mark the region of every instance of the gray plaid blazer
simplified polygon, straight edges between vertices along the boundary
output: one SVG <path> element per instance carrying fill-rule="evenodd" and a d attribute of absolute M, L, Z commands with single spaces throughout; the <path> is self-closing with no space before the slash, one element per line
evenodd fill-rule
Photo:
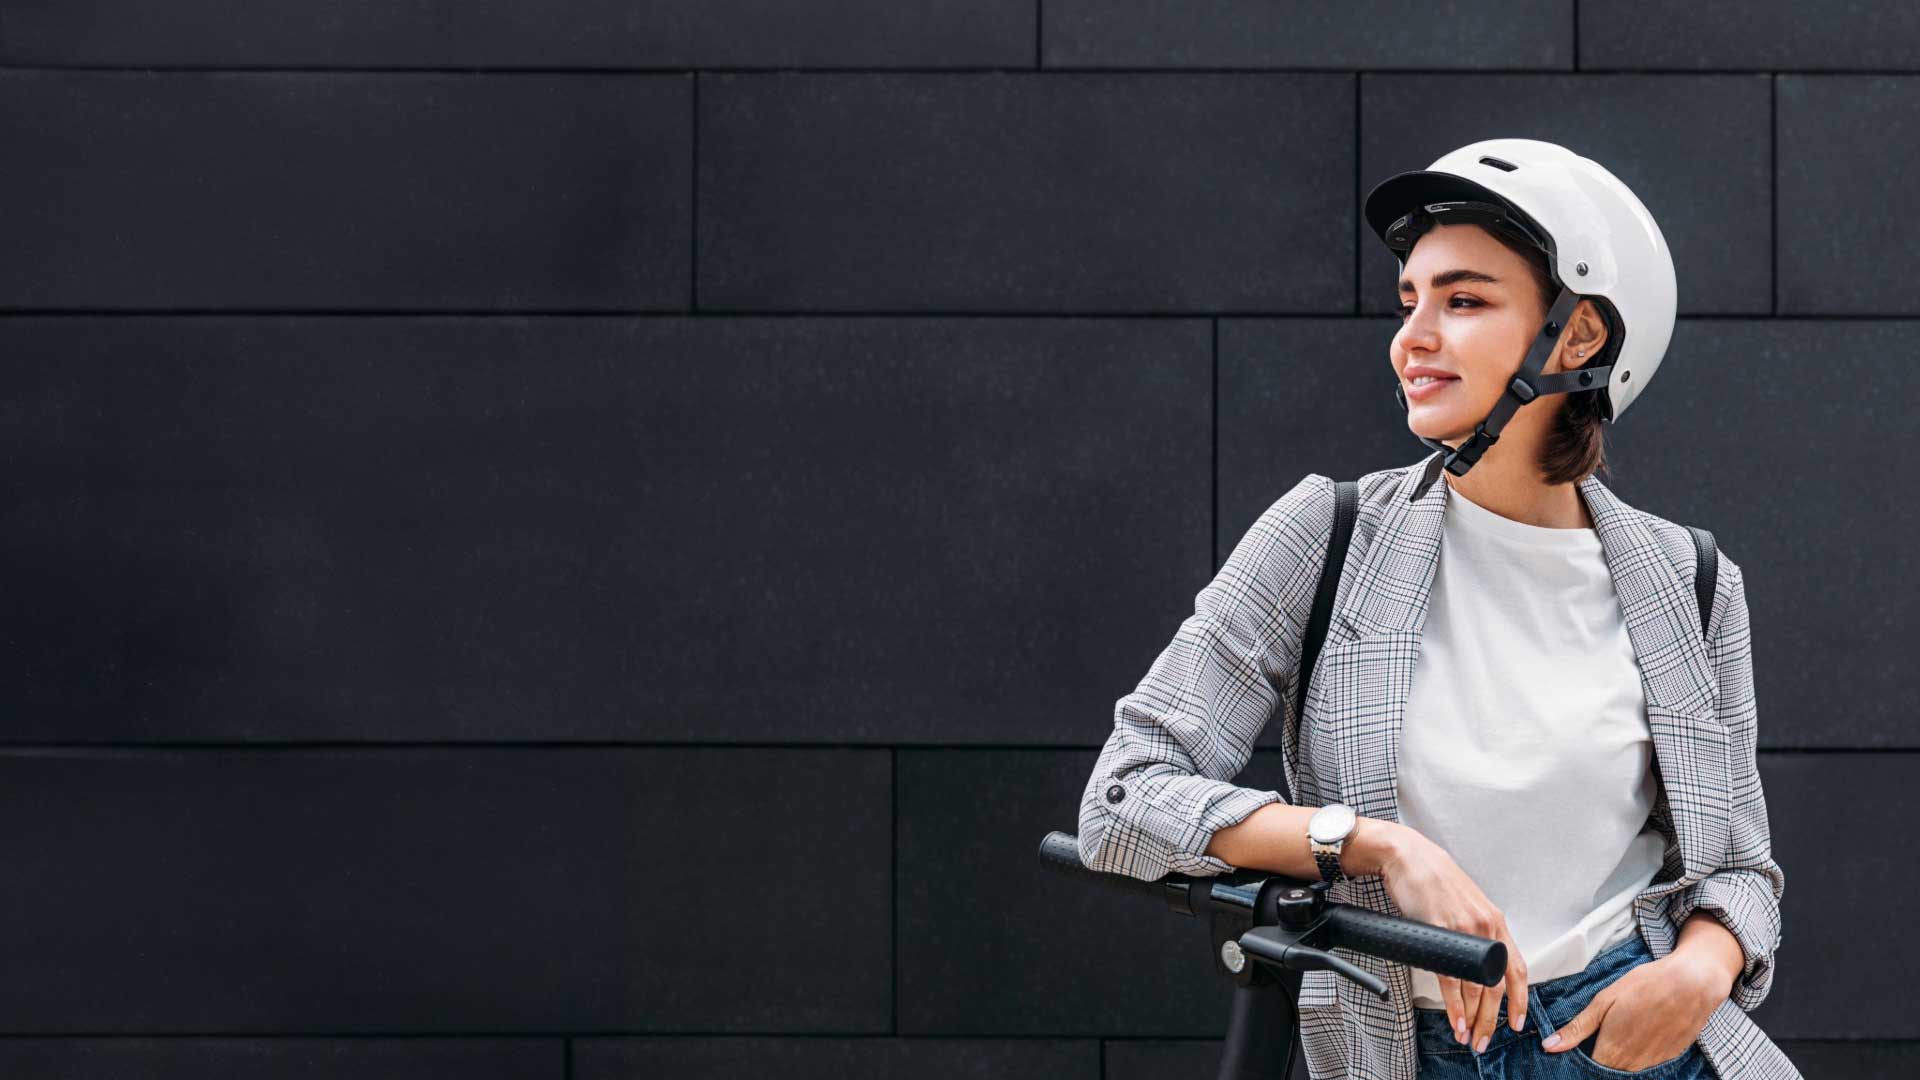
<path fill-rule="evenodd" d="M 1080 799 L 1078 849 L 1086 867 L 1151 880 L 1168 874 L 1215 875 L 1235 868 L 1205 852 L 1214 833 L 1282 795 L 1233 785 L 1270 717 L 1281 717 L 1285 776 L 1301 806 L 1344 800 L 1364 816 L 1398 822 L 1395 786 L 1398 739 L 1440 545 L 1448 485 L 1443 479 L 1410 503 L 1426 461 L 1362 476 L 1358 519 L 1302 719 L 1294 713 L 1301 645 L 1333 522 L 1334 480 L 1311 473 L 1267 509 L 1240 541 L 1136 689 L 1117 700 L 1113 727 Z M 1781 934 L 1782 869 L 1772 857 L 1767 810 L 1756 765 L 1757 716 L 1742 569 L 1722 549 L 1706 640 L 1700 636 L 1692 537 L 1683 527 L 1627 505 L 1592 475 L 1577 485 L 1593 517 L 1640 669 L 1660 783 L 1652 818 L 1668 840 L 1662 870 L 1632 904 L 1640 931 L 1654 957 L 1667 955 L 1691 912 L 1706 908 L 1735 934 L 1745 955 L 1745 968 L 1696 1041 L 1722 1080 L 1799 1080 L 1795 1066 L 1746 1014 L 1768 996 Z M 1303 1043 L 1312 1080 L 1416 1080 L 1417 1062 L 1408 968 L 1342 949 L 1342 956 L 1386 981 L 1392 992 L 1385 1002 L 1327 971 L 1305 973 L 1299 1005 Z M 1335 882 L 1330 899 L 1399 915 L 1381 877 Z"/>

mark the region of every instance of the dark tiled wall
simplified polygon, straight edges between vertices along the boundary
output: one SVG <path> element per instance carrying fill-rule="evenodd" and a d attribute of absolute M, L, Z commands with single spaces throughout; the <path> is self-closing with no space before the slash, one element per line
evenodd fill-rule
<path fill-rule="evenodd" d="M 1920 236 L 1906 201 L 1920 129 L 1920 17 L 1910 5 L 1015 0 L 339 3 L 0 0 L 0 447 L 5 456 L 0 593 L 1 1077 L 1108 1077 L 1211 1073 L 1227 1000 L 1192 925 L 1042 874 L 1032 854 L 1044 831 L 1067 828 L 1116 698 L 1132 688 L 1257 513 L 1309 470 L 1348 477 L 1422 458 L 1389 394 L 1390 261 L 1356 215 L 1371 183 L 1483 136 L 1547 137 L 1607 163 L 1651 205 L 1676 253 L 1682 317 L 1659 385 L 1613 432 L 1613 485 L 1629 502 L 1712 530 L 1748 573 L 1770 818 L 1790 884 L 1778 983 L 1756 1016 L 1813 1078 L 1913 1075 L 1920 1029 L 1897 987 L 1920 959 L 1908 913 L 1915 888 L 1909 538 L 1920 292 L 1904 285 Z M 1241 781 L 1272 787 L 1279 755 L 1266 748 Z"/>

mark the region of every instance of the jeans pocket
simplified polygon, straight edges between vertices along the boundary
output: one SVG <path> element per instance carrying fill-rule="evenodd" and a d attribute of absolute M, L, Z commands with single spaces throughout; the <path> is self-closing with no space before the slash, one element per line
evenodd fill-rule
<path fill-rule="evenodd" d="M 1690 1044 L 1688 1048 L 1674 1057 L 1639 1070 L 1624 1070 L 1601 1064 L 1592 1057 L 1589 1048 L 1597 1043 L 1597 1034 L 1566 1052 L 1596 1076 L 1616 1078 L 1630 1077 L 1651 1080 L 1656 1078 L 1681 1077 L 1689 1075 L 1687 1071 L 1693 1057 L 1698 1051 L 1697 1044 Z"/>

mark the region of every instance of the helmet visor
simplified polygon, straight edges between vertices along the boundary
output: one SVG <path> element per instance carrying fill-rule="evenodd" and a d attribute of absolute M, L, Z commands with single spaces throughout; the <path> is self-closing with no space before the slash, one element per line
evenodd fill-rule
<path fill-rule="evenodd" d="M 1476 224 L 1546 253 L 1551 267 L 1555 256 L 1555 249 L 1551 236 L 1515 208 L 1508 205 L 1474 200 L 1453 200 L 1418 205 L 1387 224 L 1381 237 L 1403 262 L 1420 235 L 1437 224 Z"/>
<path fill-rule="evenodd" d="M 1451 172 L 1435 170 L 1420 170 L 1396 174 L 1376 184 L 1363 201 L 1363 216 L 1369 228 L 1387 244 L 1403 262 L 1420 232 L 1435 222 L 1473 221 L 1507 233 L 1549 254 L 1549 268 L 1557 271 L 1553 236 L 1501 194 L 1479 182 Z M 1418 231 L 1404 231 L 1409 215 L 1437 206 L 1443 211 L 1470 208 L 1466 216 L 1444 216 L 1423 221 Z M 1398 229 L 1403 230 L 1399 243 L 1388 238 Z"/>

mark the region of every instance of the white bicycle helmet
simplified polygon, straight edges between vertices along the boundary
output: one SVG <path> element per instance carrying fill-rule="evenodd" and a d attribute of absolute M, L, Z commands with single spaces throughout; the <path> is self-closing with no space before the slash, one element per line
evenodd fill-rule
<path fill-rule="evenodd" d="M 1414 492 L 1415 500 L 1429 488 L 1441 467 L 1463 476 L 1497 440 L 1511 414 L 1540 395 L 1591 390 L 1599 394 L 1603 422 L 1616 422 L 1655 374 L 1669 345 L 1676 316 L 1676 276 L 1668 246 L 1654 218 L 1632 191 L 1604 167 L 1559 145 L 1534 139 L 1502 138 L 1474 142 L 1443 155 L 1425 170 L 1400 173 L 1376 184 L 1363 201 L 1366 222 L 1397 256 L 1401 273 L 1417 237 L 1435 224 L 1473 222 L 1505 233 L 1545 252 L 1550 273 L 1560 292 L 1506 393 L 1458 449 L 1422 435 L 1424 444 L 1441 451 Z M 1608 364 L 1592 362 L 1573 370 L 1540 375 L 1557 337 L 1581 298 L 1593 299 L 1609 321 Z M 1405 411 L 1405 392 L 1396 379 L 1396 396 Z"/>

